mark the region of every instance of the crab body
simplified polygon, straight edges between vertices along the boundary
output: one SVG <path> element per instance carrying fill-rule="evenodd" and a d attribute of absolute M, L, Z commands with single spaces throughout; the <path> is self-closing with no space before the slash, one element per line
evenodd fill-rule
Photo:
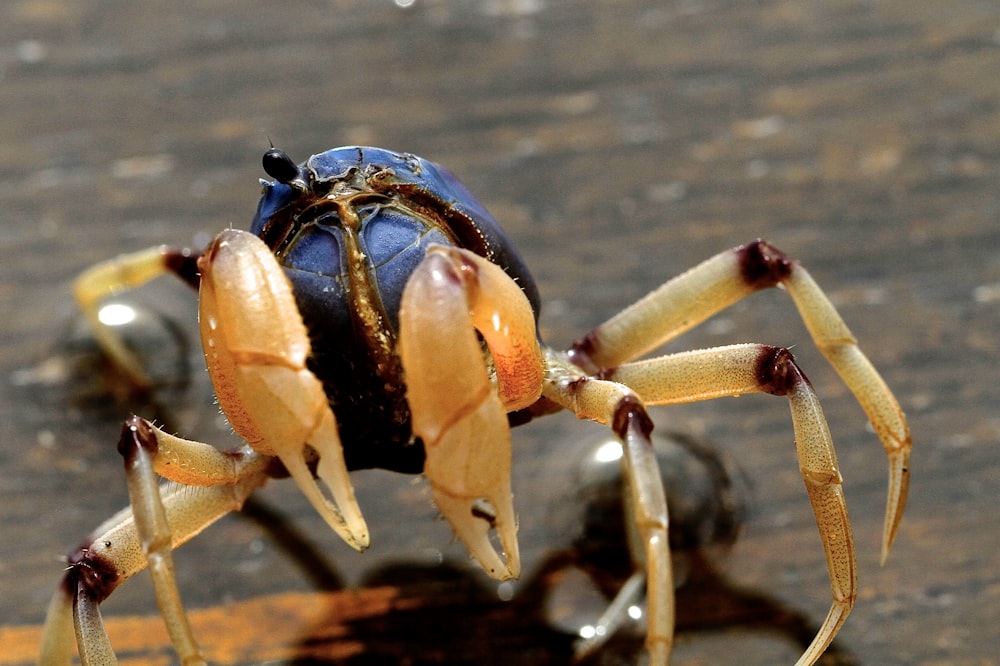
<path fill-rule="evenodd" d="M 402 369 L 396 349 L 400 303 L 405 286 L 432 244 L 465 248 L 504 268 L 526 294 L 537 313 L 540 299 L 532 277 L 503 230 L 487 211 L 448 170 L 419 157 L 368 147 L 346 147 L 325 151 L 294 167 L 273 151 L 269 170 L 278 182 L 262 181 L 263 194 L 250 229 L 270 247 L 288 277 L 313 346 L 308 368 L 321 380 L 337 419 L 348 469 L 379 468 L 419 474 L 424 466 L 423 444 L 412 435 Z"/>

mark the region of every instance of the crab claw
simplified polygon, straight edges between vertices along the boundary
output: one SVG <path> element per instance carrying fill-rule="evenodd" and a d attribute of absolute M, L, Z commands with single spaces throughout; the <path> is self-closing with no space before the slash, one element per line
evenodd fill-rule
<path fill-rule="evenodd" d="M 429 444 L 424 434 L 427 455 L 424 472 L 430 483 L 435 503 L 456 534 L 487 574 L 500 581 L 520 576 L 520 563 L 510 483 L 510 438 L 505 415 L 495 394 L 491 392 L 479 406 Z M 492 530 L 498 535 L 503 556 L 499 555 L 490 537 Z"/>
<path fill-rule="evenodd" d="M 278 457 L 320 515 L 349 544 L 360 551 L 369 544 L 369 532 L 355 498 L 345 463 L 335 419 L 320 381 L 305 366 L 312 349 L 289 282 L 273 254 L 259 238 L 247 232 L 228 230 L 218 235 L 199 260 L 200 280 L 199 319 L 206 362 L 220 406 L 236 432 L 260 453 Z M 310 468 L 314 463 L 317 477 L 329 488 L 333 502 L 321 491 Z"/>
<path fill-rule="evenodd" d="M 422 439 L 426 452 L 425 473 L 439 509 L 485 571 L 496 579 L 514 578 L 521 573 L 510 485 L 510 435 L 506 412 L 532 403 L 541 391 L 543 371 L 531 307 L 520 288 L 499 267 L 465 250 L 436 246 L 431 248 L 408 282 L 401 302 L 399 352 L 405 372 L 413 432 Z M 486 362 L 491 362 L 497 381 L 492 383 Z M 484 339 L 490 353 L 485 358 L 478 334 Z M 502 554 L 497 552 L 491 532 L 497 536 Z"/>
<path fill-rule="evenodd" d="M 276 447 L 276 453 L 300 489 L 327 524 L 349 545 L 360 552 L 368 547 L 370 539 L 368 529 L 354 495 L 333 416 L 328 407 L 309 439 L 310 446 L 297 446 L 286 449 Z M 320 487 L 310 470 L 310 465 L 315 462 L 316 475 L 331 493 L 333 502 Z"/>

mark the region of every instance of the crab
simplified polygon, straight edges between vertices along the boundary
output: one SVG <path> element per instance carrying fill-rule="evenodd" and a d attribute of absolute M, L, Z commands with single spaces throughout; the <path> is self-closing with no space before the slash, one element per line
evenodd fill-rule
<path fill-rule="evenodd" d="M 623 446 L 621 461 L 640 577 L 612 603 L 608 627 L 645 582 L 648 653 L 652 664 L 668 664 L 673 641 L 674 601 L 665 494 L 650 437 L 653 424 L 646 407 L 761 392 L 788 398 L 801 473 L 824 547 L 832 593 L 830 612 L 797 664 L 814 664 L 838 633 L 857 597 L 855 548 L 833 442 L 816 393 L 788 349 L 764 344 L 737 344 L 647 358 L 648 353 L 757 290 L 780 286 L 791 296 L 813 339 L 865 410 L 889 458 L 889 485 L 882 544 L 883 563 L 898 531 L 907 495 L 911 438 L 900 406 L 829 300 L 801 264 L 761 239 L 720 253 L 653 291 L 562 351 L 545 346 L 538 333 L 539 293 L 528 269 L 497 222 L 448 170 L 411 154 L 353 145 L 316 154 L 300 165 L 273 146 L 263 157 L 262 197 L 249 231 L 225 229 L 200 253 L 163 247 L 117 257 L 82 273 L 74 292 L 101 348 L 138 387 L 150 382 L 135 354 L 97 315 L 104 298 L 163 274 L 174 274 L 199 289 L 199 322 L 204 356 L 219 405 L 244 446 L 227 451 L 169 434 L 137 415 L 125 421 L 119 442 L 131 504 L 99 527 L 68 558 L 68 568 L 48 608 L 41 663 L 67 664 L 76 648 L 84 665 L 116 662 L 98 607 L 120 583 L 149 566 L 159 609 L 182 664 L 204 663 L 178 592 L 171 553 L 272 479 L 290 476 L 333 531 L 360 552 L 369 546 L 369 533 L 349 480 L 351 471 L 377 467 L 426 477 L 436 506 L 482 569 L 494 579 L 517 578 L 521 569 L 510 481 L 511 427 L 562 409 L 608 426 Z"/>

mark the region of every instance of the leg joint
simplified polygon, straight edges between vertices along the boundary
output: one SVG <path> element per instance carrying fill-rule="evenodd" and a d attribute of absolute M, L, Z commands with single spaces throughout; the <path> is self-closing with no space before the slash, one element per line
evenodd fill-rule
<path fill-rule="evenodd" d="M 165 267 L 183 281 L 193 288 L 198 289 L 200 282 L 200 272 L 197 265 L 200 254 L 191 250 L 186 248 L 180 249 L 169 248 L 164 251 L 163 259 Z"/>
<path fill-rule="evenodd" d="M 739 247 L 736 251 L 739 261 L 740 275 L 746 284 L 755 288 L 763 288 L 772 287 L 782 282 L 791 274 L 795 262 L 783 252 L 763 240 L 758 240 L 752 243 Z"/>
<path fill-rule="evenodd" d="M 150 455 L 155 455 L 159 449 L 154 428 L 149 422 L 138 416 L 133 415 L 123 423 L 121 436 L 118 445 L 118 451 L 125 460 L 126 468 L 134 467 L 136 459 L 141 449 L 145 449 Z"/>
<path fill-rule="evenodd" d="M 634 395 L 630 393 L 620 399 L 613 411 L 612 429 L 618 437 L 624 441 L 630 432 L 640 434 L 644 439 L 648 440 L 653 428 L 653 423 L 641 401 Z"/>
<path fill-rule="evenodd" d="M 120 575 L 111 559 L 94 551 L 92 542 L 87 542 L 68 556 L 68 569 L 62 583 L 69 598 L 76 598 L 81 591 L 96 603 L 100 603 L 110 595 L 120 582 Z"/>
<path fill-rule="evenodd" d="M 598 372 L 601 369 L 596 365 L 592 359 L 598 350 L 599 342 L 595 331 L 592 331 L 584 337 L 574 342 L 568 352 L 568 356 L 570 361 L 586 373 L 592 375 Z"/>
<path fill-rule="evenodd" d="M 758 383 L 762 390 L 776 396 L 784 396 L 797 385 L 802 382 L 808 382 L 807 378 L 795 362 L 791 352 L 786 348 L 770 346 L 762 346 L 756 363 L 756 375 Z"/>

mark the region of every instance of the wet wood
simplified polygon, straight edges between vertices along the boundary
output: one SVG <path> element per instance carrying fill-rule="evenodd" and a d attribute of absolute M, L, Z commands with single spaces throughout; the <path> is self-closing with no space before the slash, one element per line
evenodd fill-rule
<path fill-rule="evenodd" d="M 748 341 L 791 346 L 824 402 L 838 450 L 858 548 L 861 593 L 828 664 L 995 664 L 1000 622 L 1000 514 L 995 509 L 1000 302 L 1000 122 L 1000 13 L 990 2 L 958 1 L 678 3 L 416 3 L 409 8 L 349 0 L 309 5 L 204 3 L 196 7 L 26 0 L 0 8 L 2 262 L 0 273 L 0 597 L 0 663 L 33 663 L 31 645 L 63 566 L 59 559 L 127 500 L 115 444 L 120 421 L 133 410 L 191 438 L 233 444 L 214 408 L 197 349 L 191 293 L 165 280 L 131 298 L 147 310 L 137 334 L 168 387 L 138 398 L 103 371 L 82 334 L 69 291 L 73 276 L 98 259 L 162 243 L 197 246 L 218 229 L 248 224 L 258 198 L 259 159 L 271 140 L 298 159 L 336 145 L 359 143 L 412 151 L 455 170 L 509 231 L 540 282 L 543 336 L 561 347 L 661 282 L 716 252 L 761 237 L 801 260 L 831 297 L 908 412 L 915 441 L 910 507 L 887 567 L 877 566 L 886 479 L 883 455 L 860 410 L 812 346 L 788 299 L 779 292 L 756 295 L 667 347 L 672 350 Z M 448 663 L 514 645 L 527 663 L 565 663 L 568 633 L 597 607 L 589 597 L 551 604 L 539 583 L 551 559 L 571 546 L 580 514 L 573 493 L 586 442 L 598 428 L 557 414 L 515 432 L 515 498 L 527 579 L 501 590 L 471 567 L 418 482 L 381 472 L 356 474 L 359 500 L 373 530 L 373 548 L 361 557 L 339 543 L 289 485 L 275 482 L 260 495 L 260 514 L 223 519 L 176 555 L 184 601 L 210 626 L 234 609 L 247 623 L 198 627 L 199 638 L 247 646 L 228 663 L 251 663 L 272 654 L 291 662 L 316 642 L 347 663 Z M 782 400 L 752 396 L 654 412 L 660 428 L 693 432 L 737 462 L 753 485 L 752 512 L 721 572 L 686 588 L 676 663 L 792 663 L 830 604 L 823 556 L 795 464 L 787 408 Z M 155 609 L 147 577 L 139 576 L 108 599 L 105 616 L 146 628 Z M 282 617 L 299 602 L 337 611 L 313 642 L 317 616 L 291 617 L 287 633 L 250 614 Z M 129 654 L 138 663 L 170 663 L 150 628 L 150 654 Z M 623 640 L 607 659 L 628 655 L 636 643 Z M 378 575 L 404 565 L 405 580 Z"/>

